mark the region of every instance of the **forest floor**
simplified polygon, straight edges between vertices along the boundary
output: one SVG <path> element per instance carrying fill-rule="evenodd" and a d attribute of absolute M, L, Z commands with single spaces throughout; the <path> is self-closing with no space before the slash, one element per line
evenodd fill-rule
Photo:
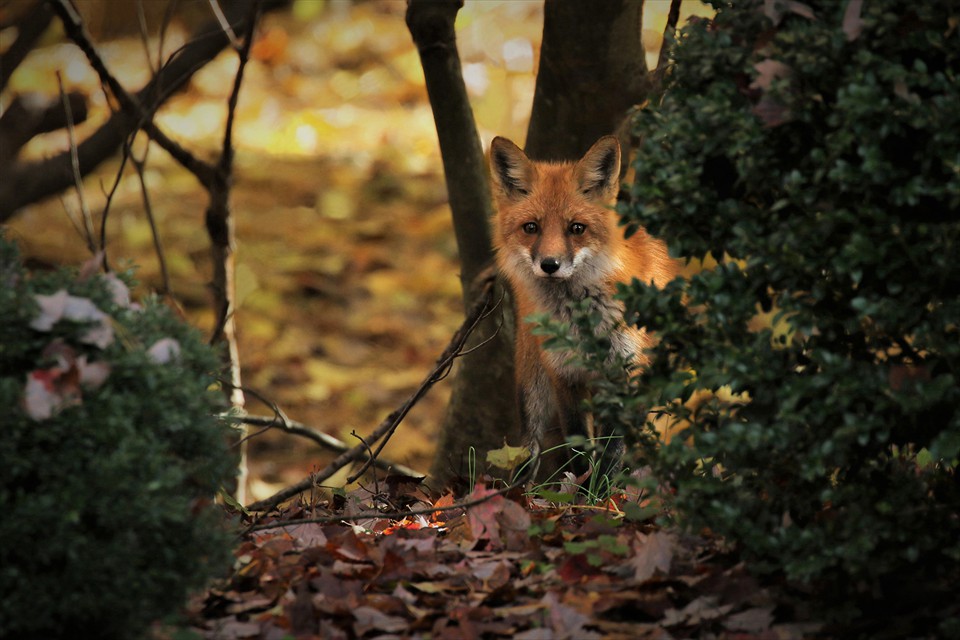
<path fill-rule="evenodd" d="M 306 500 L 252 521 L 236 552 L 237 560 L 232 577 L 190 603 L 191 630 L 210 640 L 384 638 L 578 640 L 606 638 L 664 640 L 689 637 L 746 640 L 797 640 L 815 635 L 821 626 L 810 622 L 810 612 L 770 590 L 749 575 L 732 550 L 709 536 L 682 536 L 662 530 L 649 521 L 651 502 L 636 492 L 623 492 L 596 506 L 573 506 L 573 493 L 549 495 L 550 499 L 516 491 L 502 495 L 480 482 L 467 498 L 468 507 L 454 507 L 451 494 L 434 499 L 408 478 L 388 478 L 373 486 L 312 505 Z M 407 516 L 377 517 L 377 511 L 406 511 Z"/>

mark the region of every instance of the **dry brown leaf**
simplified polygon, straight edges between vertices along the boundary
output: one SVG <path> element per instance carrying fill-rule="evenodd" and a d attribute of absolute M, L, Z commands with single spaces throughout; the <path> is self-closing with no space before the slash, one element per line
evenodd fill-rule
<path fill-rule="evenodd" d="M 643 582 L 651 578 L 658 571 L 665 575 L 669 573 L 672 561 L 675 538 L 670 534 L 659 531 L 648 534 L 637 533 L 633 544 L 634 556 L 628 561 L 633 570 L 633 578 L 639 582 Z"/>

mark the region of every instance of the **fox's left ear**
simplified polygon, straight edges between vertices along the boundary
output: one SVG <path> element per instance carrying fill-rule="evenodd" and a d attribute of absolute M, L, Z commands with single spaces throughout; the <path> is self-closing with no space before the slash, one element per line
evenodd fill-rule
<path fill-rule="evenodd" d="M 618 139 L 613 136 L 604 136 L 593 145 L 576 165 L 575 170 L 575 176 L 580 192 L 591 198 L 607 200 L 613 198 L 618 191 L 621 162 L 621 153 Z"/>

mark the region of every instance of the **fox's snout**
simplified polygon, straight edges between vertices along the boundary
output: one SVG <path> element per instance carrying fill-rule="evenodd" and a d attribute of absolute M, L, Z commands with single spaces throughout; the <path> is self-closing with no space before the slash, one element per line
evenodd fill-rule
<path fill-rule="evenodd" d="M 558 258 L 550 256 L 548 257 L 541 258 L 539 264 L 541 271 L 550 276 L 560 270 L 561 262 Z"/>

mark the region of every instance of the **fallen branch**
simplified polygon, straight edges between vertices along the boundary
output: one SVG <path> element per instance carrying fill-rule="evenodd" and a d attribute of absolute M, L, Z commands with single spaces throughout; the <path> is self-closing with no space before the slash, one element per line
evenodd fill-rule
<path fill-rule="evenodd" d="M 279 429 L 285 433 L 307 439 L 326 449 L 341 453 L 349 451 L 352 447 L 341 440 L 302 423 L 282 416 L 271 416 L 247 415 L 234 419 L 250 426 Z M 373 464 L 379 469 L 386 471 L 391 471 L 411 477 L 420 477 L 424 474 L 404 465 L 379 458 L 373 459 Z"/>
<path fill-rule="evenodd" d="M 244 531 L 243 536 L 252 532 L 306 524 L 328 524 L 353 522 L 370 519 L 400 519 L 411 516 L 423 515 L 468 509 L 485 503 L 494 498 L 506 495 L 522 487 L 529 478 L 524 476 L 498 489 L 485 494 L 478 498 L 467 498 L 449 505 L 431 506 L 401 511 L 369 511 L 352 514 L 343 514 L 310 518 L 301 518 L 278 522 L 263 523 L 251 525 Z"/>
<path fill-rule="evenodd" d="M 438 360 L 434 368 L 417 389 L 403 405 L 386 417 L 368 438 L 368 442 L 353 447 L 339 456 L 322 470 L 309 476 L 298 483 L 284 489 L 265 499 L 250 504 L 247 509 L 251 511 L 266 511 L 324 481 L 349 464 L 361 459 L 367 451 L 368 445 L 376 442 L 385 436 L 389 437 L 414 405 L 437 382 L 447 375 L 455 359 L 460 356 L 468 338 L 478 323 L 488 315 L 493 307 L 493 293 L 495 277 L 492 270 L 480 274 L 481 283 L 477 290 L 481 291 L 463 322 Z"/>

